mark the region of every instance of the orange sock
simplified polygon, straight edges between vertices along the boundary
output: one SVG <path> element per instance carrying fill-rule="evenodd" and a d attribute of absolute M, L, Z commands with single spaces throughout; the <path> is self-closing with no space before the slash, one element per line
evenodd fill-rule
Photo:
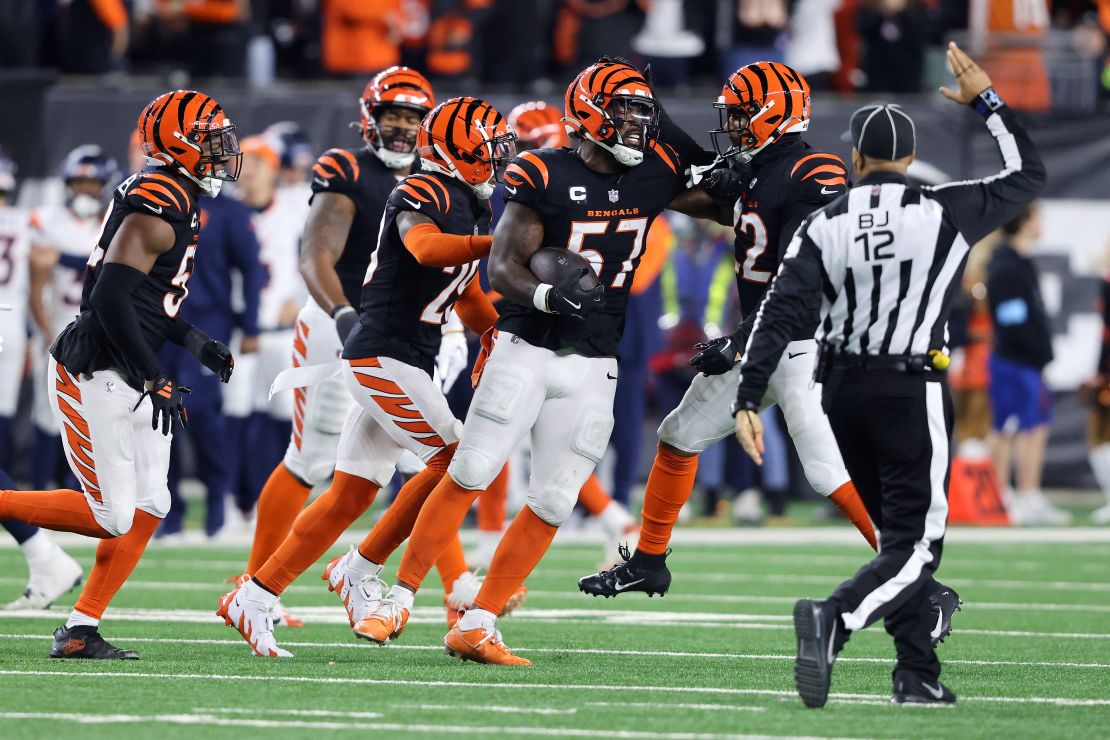
<path fill-rule="evenodd" d="M 135 510 L 132 528 L 126 534 L 100 542 L 97 547 L 94 565 L 74 609 L 86 615 L 97 619 L 101 618 L 110 602 L 133 571 L 161 520 L 145 511 Z"/>
<path fill-rule="evenodd" d="M 449 542 L 446 548 L 440 555 L 435 564 L 438 574 L 443 584 L 445 594 L 449 594 L 456 579 L 468 570 L 462 545 L 457 533 L 455 537 Z"/>
<path fill-rule="evenodd" d="M 383 565 L 389 557 L 410 535 L 421 508 L 445 473 L 457 445 L 453 444 L 438 453 L 428 461 L 426 467 L 403 485 L 395 499 L 365 538 L 358 548 L 361 555 L 375 564 Z"/>
<path fill-rule="evenodd" d="M 422 508 L 413 528 L 409 544 L 402 557 L 397 576 L 398 583 L 417 590 L 433 565 L 455 538 L 469 508 L 482 491 L 463 489 L 449 475 L 445 475 L 433 491 Z"/>
<path fill-rule="evenodd" d="M 311 489 L 290 473 L 282 461 L 274 470 L 261 491 L 257 504 L 256 527 L 246 573 L 253 573 L 264 564 L 286 538 L 309 496 Z"/>
<path fill-rule="evenodd" d="M 581 489 L 579 494 L 578 501 L 587 511 L 593 517 L 599 516 L 612 502 L 611 498 L 601 485 L 596 475 L 592 473 Z"/>
<path fill-rule="evenodd" d="M 113 538 L 111 534 L 100 526 L 95 519 L 84 494 L 78 491 L 62 489 L 50 491 L 0 491 L 0 520 L 11 519 L 52 530 L 72 532 L 96 538 Z"/>
<path fill-rule="evenodd" d="M 270 558 L 253 574 L 257 582 L 272 593 L 280 595 L 293 581 L 319 559 L 347 528 L 368 509 L 379 489 L 377 485 L 363 478 L 337 471 L 329 489 L 305 509 L 296 519 L 289 535 Z"/>
<path fill-rule="evenodd" d="M 854 484 L 849 480 L 834 491 L 828 497 L 839 509 L 857 528 L 873 549 L 877 549 L 877 542 L 872 522 Z"/>
<path fill-rule="evenodd" d="M 506 504 L 509 487 L 509 465 L 507 462 L 498 475 L 486 490 L 479 498 L 477 504 L 477 529 L 486 532 L 501 532 L 504 526 L 506 518 Z"/>
<path fill-rule="evenodd" d="M 664 555 L 680 511 L 691 495 L 695 479 L 698 459 L 696 455 L 684 456 L 670 450 L 661 443 L 646 484 L 641 529 L 637 550 L 647 554 Z"/>
<path fill-rule="evenodd" d="M 498 547 L 475 603 L 475 607 L 499 615 L 508 600 L 524 582 L 547 551 L 558 528 L 541 519 L 526 505 L 515 518 Z"/>

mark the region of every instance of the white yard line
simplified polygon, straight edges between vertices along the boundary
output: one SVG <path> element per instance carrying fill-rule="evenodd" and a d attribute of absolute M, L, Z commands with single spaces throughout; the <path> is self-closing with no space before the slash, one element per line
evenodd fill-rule
<path fill-rule="evenodd" d="M 585 704 L 589 706 L 627 708 L 660 709 L 680 709 L 698 711 L 760 712 L 766 711 L 766 707 L 760 706 L 748 706 L 713 704 L 681 703 L 668 703 L 664 704 L 647 702 L 616 702 L 590 701 Z"/>
<path fill-rule="evenodd" d="M 423 681 L 419 680 L 263 675 L 250 675 L 84 671 L 80 672 L 0 669 L 0 676 L 28 676 L 61 677 L 68 681 L 91 678 L 185 681 L 298 683 L 327 685 L 414 686 L 433 688 L 466 688 L 487 692 L 492 689 L 520 690 L 533 691 L 539 689 L 555 691 L 570 690 L 574 691 L 635 693 L 640 692 L 671 694 L 704 694 L 726 696 L 755 696 L 796 697 L 795 691 L 767 689 L 657 685 L 586 684 L 510 682 Z M 1017 704 L 1025 703 L 1064 706 L 1110 706 L 1110 698 L 1027 697 L 961 695 L 961 702 Z M 880 694 L 829 693 L 832 699 L 889 700 L 889 696 Z"/>
<path fill-rule="evenodd" d="M 223 707 L 219 708 L 193 708 L 193 714 L 229 714 L 252 715 L 260 714 L 305 717 L 336 717 L 348 719 L 378 719 L 384 717 L 384 713 L 378 712 L 352 711 L 338 711 L 314 709 L 283 709 L 268 707 L 264 709 L 243 707 Z"/>

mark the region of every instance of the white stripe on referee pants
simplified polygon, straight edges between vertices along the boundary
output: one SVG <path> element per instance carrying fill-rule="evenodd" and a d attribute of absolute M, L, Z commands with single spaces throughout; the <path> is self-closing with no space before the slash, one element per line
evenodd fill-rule
<path fill-rule="evenodd" d="M 872 614 L 883 605 L 894 599 L 904 589 L 918 580 L 924 566 L 933 560 L 930 543 L 944 536 L 948 507 L 945 486 L 945 479 L 948 467 L 948 436 L 944 413 L 943 389 L 940 383 L 925 382 L 927 418 L 932 451 L 930 466 L 930 479 L 931 499 L 926 515 L 922 539 L 915 543 L 909 558 L 897 574 L 866 596 L 854 611 L 842 613 L 841 617 L 846 628 L 853 631 L 864 628 L 869 622 Z"/>

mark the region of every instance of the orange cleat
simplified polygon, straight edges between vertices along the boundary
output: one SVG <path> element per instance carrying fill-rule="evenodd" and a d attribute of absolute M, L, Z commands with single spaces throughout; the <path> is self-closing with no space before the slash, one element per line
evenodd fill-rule
<path fill-rule="evenodd" d="M 376 606 L 363 618 L 354 625 L 353 629 L 357 637 L 371 641 L 383 646 L 389 642 L 398 638 L 407 624 L 409 616 L 409 610 L 390 598 L 385 598 L 378 602 Z"/>
<path fill-rule="evenodd" d="M 444 640 L 446 654 L 459 659 L 494 665 L 507 665 L 532 666 L 531 660 L 514 655 L 503 642 L 499 631 L 491 627 L 482 627 L 462 632 L 456 625 L 449 631 Z"/>

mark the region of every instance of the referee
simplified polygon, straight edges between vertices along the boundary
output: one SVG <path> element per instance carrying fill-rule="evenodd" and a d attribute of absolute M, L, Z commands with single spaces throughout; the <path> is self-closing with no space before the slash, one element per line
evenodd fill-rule
<path fill-rule="evenodd" d="M 897 106 L 878 104 L 856 110 L 851 119 L 852 159 L 859 182 L 844 195 L 806 218 L 793 238 L 777 276 L 760 309 L 743 358 L 735 408 L 737 437 L 748 454 L 760 464 L 764 448 L 758 410 L 770 377 L 789 340 L 819 315 L 816 379 L 823 383 L 823 405 L 851 476 L 879 533 L 880 553 L 824 601 L 798 600 L 793 611 L 798 646 L 794 678 L 804 704 L 814 708 L 826 704 L 833 662 L 851 633 L 882 619 L 896 646 L 892 701 L 896 703 L 955 703 L 955 695 L 939 682 L 940 666 L 931 644 L 925 585 L 939 564 L 946 525 L 951 405 L 943 370 L 948 365 L 946 320 L 971 245 L 1021 212 L 1044 186 L 1045 170 L 1029 138 L 991 86 L 990 77 L 953 43 L 946 56 L 959 90 L 941 89 L 946 98 L 973 107 L 983 118 L 1002 155 L 1004 169 L 990 178 L 919 188 L 909 184 L 905 173 L 915 154 L 915 132 L 912 120 Z"/>

